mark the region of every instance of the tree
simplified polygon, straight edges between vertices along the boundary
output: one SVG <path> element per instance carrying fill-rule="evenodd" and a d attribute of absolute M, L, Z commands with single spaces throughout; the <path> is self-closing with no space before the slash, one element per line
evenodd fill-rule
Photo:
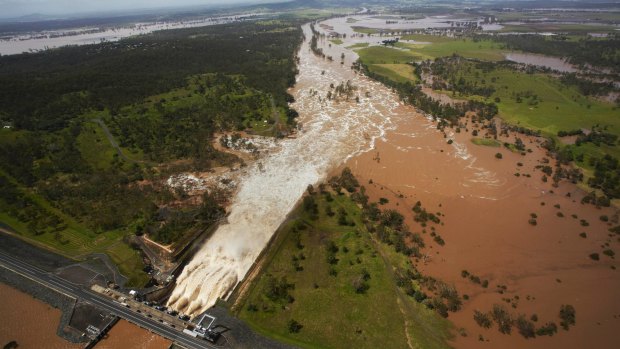
<path fill-rule="evenodd" d="M 299 333 L 300 331 L 303 327 L 300 323 L 293 319 L 290 319 L 288 323 L 288 329 L 289 333 Z"/>
<path fill-rule="evenodd" d="M 488 314 L 475 310 L 474 313 L 474 319 L 478 325 L 484 328 L 490 328 L 492 324 L 491 320 Z"/>
<path fill-rule="evenodd" d="M 495 154 L 495 158 L 500 159 L 504 158 L 503 157 L 503 156 L 502 154 L 498 152 L 498 153 Z"/>
<path fill-rule="evenodd" d="M 200 217 L 206 221 L 213 222 L 222 217 L 226 213 L 223 207 L 219 205 L 215 196 L 212 193 L 208 192 L 203 195 L 203 201 L 200 212 Z"/>
<path fill-rule="evenodd" d="M 381 224 L 385 226 L 393 229 L 398 230 L 402 229 L 404 221 L 404 217 L 397 211 L 392 209 L 388 209 L 381 214 Z"/>
<path fill-rule="evenodd" d="M 361 294 L 365 293 L 368 290 L 369 286 L 365 279 L 363 275 L 357 275 L 352 281 L 352 285 L 356 293 Z"/>
<path fill-rule="evenodd" d="M 576 313 L 575 308 L 571 305 L 562 305 L 560 311 L 559 315 L 562 321 L 561 320 L 560 324 L 564 330 L 569 330 L 570 325 L 575 325 L 576 321 Z"/>
<path fill-rule="evenodd" d="M 19 347 L 17 341 L 13 340 L 4 345 L 3 349 L 14 349 Z"/>
<path fill-rule="evenodd" d="M 498 326 L 499 331 L 504 334 L 510 334 L 512 329 L 513 321 L 510 315 L 502 305 L 494 304 L 491 314 L 493 319 Z"/>
<path fill-rule="evenodd" d="M 533 338 L 536 336 L 536 332 L 534 324 L 530 320 L 526 319 L 525 315 L 519 315 L 519 316 L 516 321 L 516 327 L 517 327 L 520 334 L 525 338 Z"/>

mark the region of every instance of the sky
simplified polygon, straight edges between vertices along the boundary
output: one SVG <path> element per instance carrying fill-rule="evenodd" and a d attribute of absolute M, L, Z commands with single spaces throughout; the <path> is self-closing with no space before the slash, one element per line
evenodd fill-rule
<path fill-rule="evenodd" d="M 82 13 L 100 11 L 119 11 L 137 9 L 168 7 L 178 7 L 194 5 L 214 5 L 248 3 L 259 3 L 278 2 L 283 0 L 177 0 L 0 0 L 0 17 L 6 18 L 23 16 L 33 14 L 43 14 L 58 15 Z"/>

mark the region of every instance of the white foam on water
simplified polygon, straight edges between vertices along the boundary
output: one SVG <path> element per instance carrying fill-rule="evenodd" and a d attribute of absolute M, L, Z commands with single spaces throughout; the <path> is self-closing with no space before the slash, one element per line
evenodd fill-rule
<path fill-rule="evenodd" d="M 168 302 L 170 307 L 189 315 L 197 315 L 209 308 L 221 297 L 226 297 L 245 276 L 278 227 L 300 199 L 309 184 L 315 184 L 325 178 L 328 172 L 351 157 L 372 149 L 376 140 L 385 136 L 386 131 L 394 128 L 393 118 L 398 115 L 395 109 L 401 105 L 396 95 L 379 83 L 359 75 L 335 62 L 330 62 L 316 57 L 309 50 L 308 42 L 303 43 L 300 53 L 299 73 L 296 87 L 292 92 L 297 100 L 293 106 L 299 113 L 303 129 L 295 139 L 286 139 L 281 141 L 278 148 L 268 154 L 257 164 L 251 165 L 246 174 L 239 178 L 239 188 L 232 202 L 227 224 L 221 225 L 205 243 L 183 270 Z M 349 79 L 359 89 L 355 92 L 360 95 L 360 102 L 356 103 L 354 97 L 349 101 L 331 101 L 319 98 L 326 90 L 316 94 L 310 93 L 319 86 L 337 85 Z M 303 27 L 307 38 L 312 36 L 308 25 Z M 362 97 L 365 91 L 370 91 L 372 98 Z"/>

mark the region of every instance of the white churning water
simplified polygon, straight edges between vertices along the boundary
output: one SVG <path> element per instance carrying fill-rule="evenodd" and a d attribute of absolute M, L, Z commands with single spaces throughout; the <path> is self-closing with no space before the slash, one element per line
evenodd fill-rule
<path fill-rule="evenodd" d="M 393 127 L 392 119 L 398 115 L 397 109 L 401 104 L 396 95 L 381 84 L 359 75 L 337 61 L 331 62 L 317 57 L 310 51 L 308 40 L 303 43 L 300 53 L 299 73 L 296 86 L 291 92 L 296 100 L 293 106 L 299 113 L 303 128 L 296 139 L 280 140 L 280 147 L 255 164 L 240 181 L 239 189 L 233 200 L 228 218 L 228 223 L 220 226 L 183 270 L 168 303 L 170 307 L 189 315 L 195 316 L 212 306 L 218 298 L 227 297 L 237 283 L 243 279 L 278 227 L 302 196 L 308 185 L 316 183 L 324 179 L 328 172 L 355 154 L 372 149 L 375 139 L 384 135 L 386 130 Z M 349 101 L 325 100 L 330 84 L 337 85 L 348 80 L 358 89 Z M 310 38 L 312 34 L 308 25 L 303 27 L 306 38 Z M 360 97 L 359 103 L 355 101 L 355 95 Z"/>

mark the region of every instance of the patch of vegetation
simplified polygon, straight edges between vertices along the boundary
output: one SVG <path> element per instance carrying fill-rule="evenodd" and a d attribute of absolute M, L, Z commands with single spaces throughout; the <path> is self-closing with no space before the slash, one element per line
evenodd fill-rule
<path fill-rule="evenodd" d="M 158 184 L 172 173 L 208 170 L 214 166 L 229 164 L 237 160 L 230 155 L 216 151 L 211 144 L 213 133 L 220 130 L 247 129 L 267 135 L 282 135 L 293 125 L 297 113 L 287 107 L 292 98 L 286 91 L 294 82 L 296 73 L 294 52 L 301 39 L 301 31 L 293 19 L 258 23 L 237 23 L 157 32 L 112 43 L 67 47 L 38 53 L 0 57 L 0 116 L 15 127 L 0 137 L 0 184 L 2 191 L 0 220 L 14 228 L 24 238 L 71 257 L 83 256 L 93 252 L 108 253 L 126 275 L 139 284 L 145 277 L 141 255 L 129 247 L 130 236 L 149 232 L 152 238 L 164 243 L 179 241 L 189 231 L 214 222 L 225 197 L 214 197 L 209 207 L 197 205 L 176 209 L 166 208 L 172 201 L 185 199 L 187 195 L 181 188 L 173 192 Z"/>
<path fill-rule="evenodd" d="M 566 40 L 564 36 L 553 37 L 549 37 L 538 35 L 499 35 L 491 38 L 502 43 L 509 49 L 542 54 L 564 58 L 568 58 L 568 61 L 576 65 L 591 65 L 599 67 L 605 67 L 617 70 L 620 65 L 620 59 L 615 53 L 619 45 L 620 41 L 617 37 L 613 36 L 605 40 L 601 40 L 585 38 L 581 40 L 577 41 Z M 561 28 L 552 28 L 552 30 L 576 30 L 594 32 L 600 30 L 608 33 L 611 29 L 604 26 L 578 25 L 568 26 L 570 27 Z M 541 28 L 533 28 L 529 25 L 523 26 L 504 28 L 507 30 L 513 30 L 536 31 Z M 554 27 L 563 26 L 560 24 L 553 24 Z M 539 26 L 546 24 L 533 24 Z"/>
<path fill-rule="evenodd" d="M 576 322 L 576 312 L 573 306 L 571 305 L 562 305 L 560 311 L 559 315 L 561 320 L 560 324 L 564 330 L 569 330 L 569 326 L 574 326 Z"/>
<path fill-rule="evenodd" d="M 261 333 L 304 348 L 351 347 L 371 348 L 376 346 L 407 347 L 406 331 L 416 344 L 426 348 L 446 348 L 449 324 L 425 304 L 426 297 L 405 255 L 396 251 L 394 244 L 380 242 L 369 232 L 358 203 L 367 202 L 363 187 L 357 187 L 345 169 L 341 175 L 330 180 L 330 186 L 322 185 L 307 192 L 317 209 L 317 214 L 302 205 L 291 214 L 294 219 L 283 225 L 278 233 L 279 237 L 266 257 L 263 274 L 257 278 L 243 301 L 245 305 L 239 311 L 239 316 Z M 376 218 L 390 237 L 396 236 L 395 231 L 403 228 L 403 218 L 394 211 L 377 212 Z M 279 280 L 286 277 L 287 291 L 294 301 L 290 302 L 283 296 L 274 301 L 265 294 L 266 286 L 272 279 Z M 452 299 L 453 303 L 441 302 L 445 307 L 459 308 L 458 297 L 453 288 L 437 285 L 439 299 Z M 340 212 L 354 224 L 341 225 L 337 215 L 330 216 L 326 212 L 328 206 L 334 212 Z M 303 319 L 303 327 L 297 332 L 291 330 L 291 319 Z M 297 257 L 297 264 L 304 269 L 298 270 L 293 256 L 305 255 L 303 259 Z M 385 337 L 386 331 L 400 335 Z M 419 234 L 416 240 L 424 244 Z M 355 190 L 352 194 L 345 187 Z"/>
<path fill-rule="evenodd" d="M 456 55 L 468 58 L 478 59 L 492 61 L 499 61 L 504 59 L 504 55 L 507 51 L 501 48 L 505 46 L 489 40 L 481 40 L 477 38 L 457 38 L 459 39 L 428 35 L 407 35 L 402 38 L 404 39 L 409 37 L 415 39 L 417 37 L 423 42 L 427 40 L 432 44 L 410 44 L 401 41 L 397 46 L 409 50 L 415 54 L 427 59 L 432 59 Z"/>
<path fill-rule="evenodd" d="M 475 309 L 474 314 L 474 319 L 478 325 L 484 328 L 489 328 L 492 326 L 492 322 L 490 316 Z"/>
<path fill-rule="evenodd" d="M 473 144 L 485 146 L 494 147 L 501 147 L 501 143 L 498 141 L 494 139 L 482 138 L 472 138 L 471 141 Z"/>
<path fill-rule="evenodd" d="M 497 326 L 499 331 L 504 334 L 510 334 L 514 321 L 511 316 L 505 308 L 501 305 L 495 304 L 491 312 L 491 316 Z"/>
<path fill-rule="evenodd" d="M 557 325 L 553 322 L 549 322 L 544 325 L 536 330 L 536 335 L 541 336 L 552 336 L 557 333 Z"/>
<path fill-rule="evenodd" d="M 368 47 L 370 45 L 367 43 L 357 43 L 353 45 L 347 47 L 347 49 L 355 50 L 356 49 Z"/>
<path fill-rule="evenodd" d="M 358 26 L 351 26 L 351 27 L 356 33 L 369 34 L 375 34 L 379 33 L 380 30 L 374 28 L 370 28 Z"/>

